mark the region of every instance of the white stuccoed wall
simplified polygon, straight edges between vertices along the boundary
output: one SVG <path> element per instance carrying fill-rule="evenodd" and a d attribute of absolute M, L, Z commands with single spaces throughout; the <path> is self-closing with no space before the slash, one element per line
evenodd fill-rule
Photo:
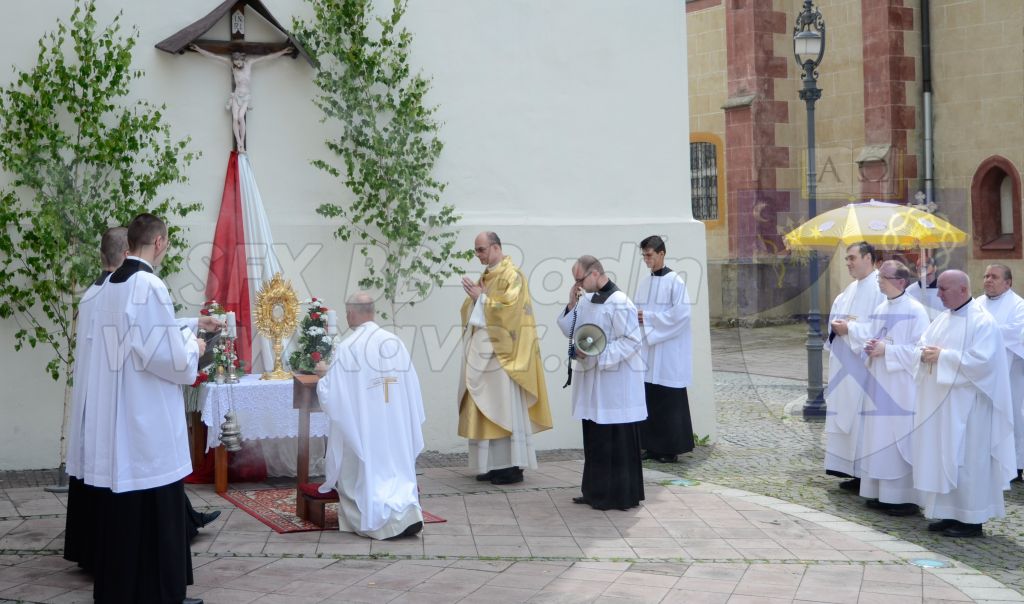
<path fill-rule="evenodd" d="M 437 174 L 449 184 L 444 198 L 463 214 L 461 243 L 468 249 L 479 230 L 496 230 L 529 277 L 540 328 L 555 428 L 538 436 L 539 449 L 581 447 L 580 425 L 570 417 L 568 390 L 563 390 L 565 342 L 555 323 L 570 284 L 569 269 L 576 256 L 587 253 L 601 257 L 617 283 L 631 295 L 644 268 L 635 243 L 653 232 L 668 237 L 670 266 L 687 273 L 694 310 L 694 377 L 690 399 L 696 433 L 715 436 L 708 316 L 704 225 L 690 218 L 687 77 L 684 4 L 674 0 L 414 0 L 404 23 L 415 34 L 414 61 L 433 77 L 432 101 L 439 104 L 445 150 Z M 254 110 L 249 116 L 249 150 L 285 271 L 301 297 L 317 295 L 338 306 L 361 275 L 362 259 L 351 246 L 331 239 L 332 227 L 313 212 L 320 202 L 347 198 L 340 184 L 308 165 L 311 158 L 328 157 L 322 142 L 328 131 L 312 103 L 312 68 L 300 61 L 280 60 L 254 67 Z M 231 86 L 227 67 L 191 54 L 175 57 L 154 49 L 156 43 L 214 8 L 216 1 L 182 0 L 169 4 L 148 0 L 135 3 L 100 2 L 100 21 L 123 9 L 123 24 L 139 26 L 136 65 L 147 72 L 134 91 L 140 97 L 167 104 L 166 115 L 178 136 L 190 136 L 204 155 L 191 169 L 191 183 L 170 192 L 179 199 L 202 201 L 206 209 L 189 217 L 189 267 L 170 282 L 173 294 L 193 311 L 202 301 L 208 251 L 219 207 L 231 134 L 224 102 Z M 12 351 L 13 320 L 0 324 L 0 364 L 5 385 L 0 426 L 0 470 L 56 466 L 63 391 L 43 373 L 44 354 Z M 456 278 L 401 317 L 403 339 L 412 347 L 427 405 L 426 448 L 456 452 L 466 445 L 457 435 L 458 311 L 464 296 Z M 38 38 L 71 10 L 71 1 L 24 3 L 0 25 L 1 62 L 26 67 L 35 59 Z M 294 0 L 271 0 L 266 5 L 286 27 L 293 15 L 308 16 L 308 6 Z M 248 39 L 276 39 L 249 10 Z M 222 22 L 207 37 L 226 38 L 228 26 Z M 8 82 L 12 72 L 2 69 L 0 80 Z"/>

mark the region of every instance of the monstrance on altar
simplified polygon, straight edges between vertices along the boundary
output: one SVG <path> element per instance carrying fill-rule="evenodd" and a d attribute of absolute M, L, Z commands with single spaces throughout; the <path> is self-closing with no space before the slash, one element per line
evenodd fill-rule
<path fill-rule="evenodd" d="M 280 273 L 276 273 L 272 279 L 264 285 L 258 293 L 255 308 L 255 325 L 260 334 L 271 339 L 273 343 L 274 369 L 265 373 L 260 378 L 264 380 L 283 380 L 292 378 L 292 373 L 283 369 L 283 339 L 290 337 L 296 328 L 299 310 L 299 302 L 291 283 L 283 279 Z"/>

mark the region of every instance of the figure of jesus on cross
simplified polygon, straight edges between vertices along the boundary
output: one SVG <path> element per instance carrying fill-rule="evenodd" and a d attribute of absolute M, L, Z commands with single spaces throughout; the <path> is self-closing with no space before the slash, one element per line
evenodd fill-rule
<path fill-rule="evenodd" d="M 253 107 L 251 100 L 251 78 L 252 66 L 257 63 L 267 61 L 295 51 L 291 46 L 269 54 L 249 58 L 244 52 L 232 52 L 230 59 L 224 56 L 207 51 L 195 44 L 189 44 L 189 48 L 203 56 L 229 65 L 232 71 L 234 87 L 228 98 L 225 108 L 231 112 L 233 130 L 237 149 L 239 153 L 245 153 L 246 123 L 246 112 Z"/>

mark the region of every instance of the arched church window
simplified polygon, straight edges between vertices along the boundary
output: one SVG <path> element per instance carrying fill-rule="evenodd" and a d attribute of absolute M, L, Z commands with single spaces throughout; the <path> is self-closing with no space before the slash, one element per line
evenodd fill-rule
<path fill-rule="evenodd" d="M 1000 156 L 994 156 L 983 161 L 975 173 L 971 187 L 972 226 L 975 257 L 981 259 L 1003 258 L 1012 259 L 1022 259 L 1021 222 L 1021 185 L 1019 173 L 1010 161 Z"/>

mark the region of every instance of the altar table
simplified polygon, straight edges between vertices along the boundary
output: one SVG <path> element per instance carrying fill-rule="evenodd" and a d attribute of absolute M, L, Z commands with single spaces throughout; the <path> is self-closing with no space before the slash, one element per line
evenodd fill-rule
<path fill-rule="evenodd" d="M 242 376 L 237 384 L 205 383 L 201 389 L 200 396 L 201 420 L 208 427 L 206 447 L 215 449 L 215 489 L 219 494 L 227 491 L 227 453 L 220 441 L 220 424 L 224 422 L 224 415 L 230 410 L 234 409 L 242 440 L 297 437 L 299 441 L 300 470 L 296 473 L 301 480 L 308 480 L 308 441 L 310 436 L 326 436 L 328 432 L 328 419 L 324 413 L 309 414 L 319 410 L 318 406 L 301 408 L 294 402 L 295 387 L 292 380 L 260 380 L 257 374 Z M 305 460 L 301 459 L 305 451 Z"/>

